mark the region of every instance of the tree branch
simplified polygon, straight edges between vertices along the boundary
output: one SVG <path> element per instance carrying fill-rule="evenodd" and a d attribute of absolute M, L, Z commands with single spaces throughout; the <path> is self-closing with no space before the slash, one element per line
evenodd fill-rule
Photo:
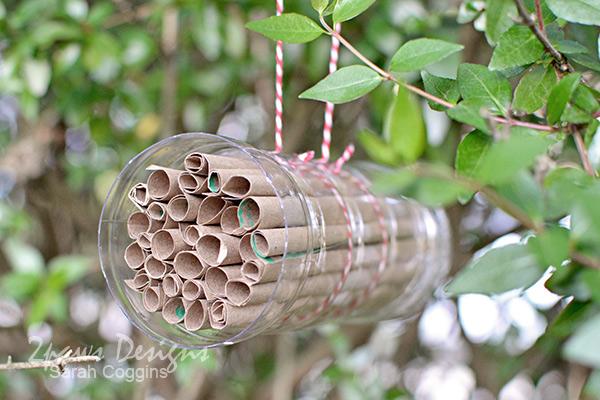
<path fill-rule="evenodd" d="M 100 357 L 91 355 L 89 356 L 81 356 L 71 357 L 72 350 L 70 350 L 63 355 L 52 360 L 51 360 L 20 362 L 13 363 L 11 358 L 9 356 L 8 362 L 0 365 L 0 370 L 15 370 L 49 368 L 57 369 L 60 373 L 64 372 L 66 366 L 70 364 L 74 364 L 98 362 L 102 359 Z"/>
<path fill-rule="evenodd" d="M 541 5 L 541 1 L 539 0 L 534 0 L 534 4 L 537 18 L 538 26 L 541 32 L 545 33 L 545 29 Z"/>
<path fill-rule="evenodd" d="M 538 14 L 538 22 L 542 25 L 537 25 L 535 21 L 531 16 L 524 4 L 522 0 L 515 0 L 515 1 L 519 14 L 524 22 L 543 45 L 546 51 L 552 55 L 560 72 L 573 72 L 574 70 L 563 55 L 556 49 L 547 36 L 543 27 L 543 17 L 539 0 L 536 0 L 536 11 Z"/>
<path fill-rule="evenodd" d="M 379 67 L 365 56 L 342 36 L 340 33 L 332 29 L 327 23 L 321 15 L 320 20 L 322 25 L 329 34 L 337 38 L 344 47 L 345 47 L 365 64 L 382 76 L 385 79 L 403 86 L 408 90 L 435 103 L 439 104 L 449 109 L 453 108 L 454 104 L 448 102 L 440 98 L 429 93 L 422 89 L 397 79 L 389 72 Z M 512 126 L 519 126 L 541 131 L 551 132 L 556 130 L 551 126 L 538 124 L 500 117 L 495 116 L 493 120 L 499 123 Z"/>
<path fill-rule="evenodd" d="M 572 128 L 572 134 L 576 144 L 577 150 L 581 159 L 583 166 L 585 170 L 590 176 L 595 177 L 596 173 L 592 165 L 586 148 L 585 143 L 581 134 L 576 128 Z"/>

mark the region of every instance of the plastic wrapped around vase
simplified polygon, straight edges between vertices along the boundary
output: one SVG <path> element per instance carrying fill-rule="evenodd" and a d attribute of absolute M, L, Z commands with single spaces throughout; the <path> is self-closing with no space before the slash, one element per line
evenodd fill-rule
<path fill-rule="evenodd" d="M 128 163 L 112 187 L 103 208 L 99 230 L 99 247 L 102 269 L 110 289 L 131 321 L 144 332 L 157 340 L 188 348 L 208 347 L 234 343 L 261 334 L 270 334 L 312 326 L 325 321 L 366 322 L 412 317 L 417 313 L 446 274 L 450 258 L 449 232 L 445 215 L 408 199 L 376 196 L 370 191 L 371 177 L 381 168 L 369 163 L 353 163 L 337 174 L 318 162 L 305 163 L 219 136 L 204 134 L 182 134 L 162 141 L 145 150 Z"/>

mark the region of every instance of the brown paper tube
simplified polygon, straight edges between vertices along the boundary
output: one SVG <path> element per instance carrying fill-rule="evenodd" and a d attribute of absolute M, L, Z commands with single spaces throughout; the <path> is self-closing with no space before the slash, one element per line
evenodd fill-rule
<path fill-rule="evenodd" d="M 192 301 L 201 298 L 207 298 L 204 292 L 204 288 L 202 284 L 200 279 L 194 279 L 192 280 L 186 280 L 183 284 L 181 291 L 183 298 L 189 301 Z"/>
<path fill-rule="evenodd" d="M 173 169 L 153 166 L 149 168 L 155 169 L 151 173 L 148 179 L 147 186 L 148 194 L 152 199 L 162 201 L 167 201 L 180 193 L 178 182 L 178 178 L 182 171 Z"/>
<path fill-rule="evenodd" d="M 156 201 L 149 204 L 147 209 L 147 213 L 150 218 L 157 221 L 162 221 L 164 222 L 167 216 L 167 205 L 160 202 Z"/>
<path fill-rule="evenodd" d="M 155 279 L 161 279 L 168 273 L 169 268 L 166 264 L 152 256 L 153 255 L 148 255 L 145 260 L 144 264 L 144 268 L 149 277 Z"/>
<path fill-rule="evenodd" d="M 207 179 L 207 183 L 208 189 L 211 193 L 221 193 L 223 188 L 232 177 L 247 176 L 251 175 L 258 177 L 260 172 L 257 170 L 231 169 L 217 169 L 212 171 L 209 175 Z"/>
<path fill-rule="evenodd" d="M 246 174 L 235 175 L 231 176 L 221 187 L 221 193 L 222 193 L 233 198 L 241 199 L 250 196 L 275 196 L 275 192 L 273 186 L 264 175 L 252 175 L 245 173 Z"/>
<path fill-rule="evenodd" d="M 166 322 L 170 324 L 176 324 L 183 321 L 186 314 L 186 310 L 183 301 L 182 297 L 174 297 L 167 300 L 166 301 L 162 309 L 162 315 Z"/>
<path fill-rule="evenodd" d="M 144 250 L 146 251 L 150 251 L 151 249 L 151 239 L 153 234 L 151 233 L 143 233 L 138 237 L 137 242 L 140 247 Z"/>
<path fill-rule="evenodd" d="M 150 226 L 150 221 L 148 217 L 145 213 L 141 212 L 134 212 L 128 217 L 127 224 L 127 228 L 128 236 L 132 239 L 137 239 L 140 235 L 148 230 Z"/>
<path fill-rule="evenodd" d="M 204 156 L 200 153 L 195 152 L 187 155 L 184 160 L 184 167 L 189 173 L 196 174 L 200 174 L 205 164 Z M 207 173 L 203 173 L 202 175 L 207 175 Z"/>
<path fill-rule="evenodd" d="M 212 266 L 227 265 L 240 263 L 242 261 L 240 256 L 239 249 L 240 238 L 221 233 L 203 235 L 198 241 L 196 246 L 198 254 L 205 264 Z"/>
<path fill-rule="evenodd" d="M 251 241 L 252 249 L 258 257 L 263 258 L 281 255 L 286 251 L 288 254 L 291 253 L 303 252 L 308 250 L 308 227 L 295 227 L 293 228 L 280 228 L 259 230 L 252 232 Z"/>
<path fill-rule="evenodd" d="M 225 303 L 222 299 L 216 299 L 211 305 L 208 311 L 209 321 L 211 328 L 220 330 L 224 328 L 226 323 L 225 318 L 225 310 L 224 312 Z"/>
<path fill-rule="evenodd" d="M 175 221 L 179 222 L 186 221 L 195 221 L 197 217 L 199 208 L 203 198 L 193 195 L 185 194 L 173 197 L 169 202 L 167 208 L 168 215 Z"/>
<path fill-rule="evenodd" d="M 228 281 L 237 279 L 241 279 L 241 266 L 237 265 L 236 266 L 214 267 L 209 268 L 206 272 L 205 280 L 208 290 L 219 297 L 223 297 L 225 294 L 225 288 Z"/>
<path fill-rule="evenodd" d="M 131 190 L 128 195 L 129 199 L 135 204 L 139 207 L 144 207 L 148 205 L 150 201 L 150 198 L 147 189 L 147 185 L 143 183 L 137 183 Z"/>
<path fill-rule="evenodd" d="M 180 227 L 179 226 L 178 222 L 175 221 L 167 214 L 164 221 L 163 220 L 163 225 L 159 228 L 162 229 L 177 229 Z"/>
<path fill-rule="evenodd" d="M 126 248 L 124 256 L 125 261 L 129 268 L 133 270 L 137 270 L 143 267 L 144 262 L 146 255 L 142 248 L 137 242 L 133 242 Z"/>
<path fill-rule="evenodd" d="M 313 197 L 309 199 L 313 204 L 313 206 L 321 211 L 324 221 L 326 225 L 347 225 L 347 220 L 343 208 L 334 196 L 326 196 L 322 197 Z M 361 197 L 350 197 L 344 198 L 344 205 L 346 206 L 350 214 L 360 215 L 361 222 L 372 222 L 377 220 L 377 214 L 373 205 L 365 195 Z"/>
<path fill-rule="evenodd" d="M 289 226 L 298 226 L 306 224 L 306 217 L 299 199 L 293 198 L 288 198 L 280 199 L 276 197 L 257 197 L 244 198 L 240 203 L 237 216 L 239 225 L 243 228 L 248 231 L 256 228 L 261 229 L 275 228 Z M 285 215 L 283 209 L 290 211 Z"/>
<path fill-rule="evenodd" d="M 203 236 L 207 234 L 216 233 L 222 232 L 220 226 L 202 225 L 192 225 L 194 224 L 187 226 L 183 234 L 184 241 L 191 246 L 195 246 L 198 240 Z"/>
<path fill-rule="evenodd" d="M 150 284 L 150 279 L 146 273 L 142 270 L 138 270 L 132 279 L 125 280 L 125 283 L 132 289 L 137 291 L 142 292 L 144 288 Z"/>
<path fill-rule="evenodd" d="M 186 314 L 184 320 L 184 326 L 186 330 L 191 331 L 196 331 L 202 329 L 206 329 L 210 327 L 208 315 L 209 304 L 207 300 L 196 300 L 189 304 L 186 310 Z"/>
<path fill-rule="evenodd" d="M 301 260 L 285 260 L 285 264 L 283 260 L 276 261 L 271 264 L 259 259 L 254 260 L 246 261 L 241 268 L 241 273 L 244 280 L 250 283 L 260 283 L 277 281 L 284 266 L 285 265 L 285 277 L 290 279 L 302 277 L 304 270 Z"/>
<path fill-rule="evenodd" d="M 239 250 L 241 258 L 244 262 L 254 260 L 259 258 L 255 253 L 252 247 L 251 241 L 252 233 L 248 233 L 241 237 L 239 246 Z"/>
<path fill-rule="evenodd" d="M 199 256 L 196 252 L 192 251 L 183 251 L 178 253 L 175 257 L 174 262 L 174 269 L 176 273 L 184 279 L 194 279 L 202 277 L 206 271 L 206 267 L 201 260 Z"/>
<path fill-rule="evenodd" d="M 178 180 L 178 184 L 180 188 L 184 193 L 191 194 L 200 194 L 208 190 L 206 178 L 188 172 L 184 172 L 180 174 Z"/>
<path fill-rule="evenodd" d="M 201 203 L 199 208 L 197 220 L 196 220 L 198 225 L 207 225 L 216 224 L 220 223 L 220 218 L 222 213 L 231 203 L 218 197 L 206 197 Z"/>
<path fill-rule="evenodd" d="M 232 235 L 236 236 L 240 236 L 244 234 L 244 230 L 240 226 L 238 220 L 238 206 L 228 206 L 223 212 L 221 216 L 220 225 L 223 232 Z"/>
<path fill-rule="evenodd" d="M 259 305 L 243 307 L 239 307 L 220 300 L 217 300 L 212 304 L 209 315 L 210 324 L 212 328 L 221 330 L 226 328 L 243 327 L 249 325 L 260 316 L 264 309 L 264 305 Z"/>
<path fill-rule="evenodd" d="M 161 284 L 156 286 L 148 286 L 144 289 L 143 294 L 143 304 L 145 309 L 150 312 L 156 312 L 161 310 L 163 306 L 165 300 L 165 296 Z"/>
<path fill-rule="evenodd" d="M 276 286 L 275 282 L 263 284 L 252 285 L 243 280 L 230 280 L 226 282 L 225 289 L 225 295 L 231 303 L 237 306 L 241 306 L 264 303 L 269 301 L 274 292 Z M 281 286 L 288 286 L 289 282 L 282 282 L 281 285 L 277 290 L 277 295 L 281 291 L 290 292 Z"/>
<path fill-rule="evenodd" d="M 201 280 L 200 283 L 201 287 L 202 286 L 204 293 L 204 295 L 209 302 L 211 302 L 219 298 L 217 294 L 213 292 L 209 289 L 207 284 L 205 280 Z"/>
<path fill-rule="evenodd" d="M 181 233 L 178 229 L 164 229 L 156 232 L 152 237 L 151 243 L 152 253 L 158 260 L 166 260 L 173 259 L 178 252 L 188 250 L 191 248 L 183 240 Z"/>
<path fill-rule="evenodd" d="M 203 154 L 204 163 L 203 168 L 199 173 L 208 175 L 215 170 L 230 169 L 257 170 L 258 168 L 257 164 L 251 161 L 235 157 L 207 154 Z"/>
<path fill-rule="evenodd" d="M 180 276 L 175 273 L 168 273 L 164 278 L 162 283 L 162 287 L 164 292 L 166 296 L 171 297 L 175 297 L 181 295 L 183 289 L 184 283 Z"/>

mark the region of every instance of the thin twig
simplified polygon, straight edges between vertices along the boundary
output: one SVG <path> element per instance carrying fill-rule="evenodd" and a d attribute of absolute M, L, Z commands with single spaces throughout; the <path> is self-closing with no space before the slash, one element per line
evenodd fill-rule
<path fill-rule="evenodd" d="M 539 27 L 536 23 L 525 6 L 522 0 L 515 0 L 518 11 L 523 21 L 530 29 L 542 44 L 547 52 L 551 54 L 556 61 L 557 65 L 561 72 L 574 72 L 573 68 L 562 54 L 554 46 L 546 35 L 544 30 Z M 541 8 L 540 6 L 539 11 L 538 19 L 543 22 L 543 15 L 541 15 Z"/>
<path fill-rule="evenodd" d="M 0 370 L 12 370 L 35 369 L 45 369 L 49 368 L 56 369 L 62 373 L 67 365 L 72 364 L 99 362 L 102 358 L 92 355 L 71 357 L 72 350 L 71 350 L 53 360 L 34 361 L 22 362 L 13 362 L 9 356 L 8 362 L 0 365 Z"/>
<path fill-rule="evenodd" d="M 572 130 L 572 134 L 575 141 L 578 152 L 584 168 L 587 173 L 591 176 L 596 177 L 596 172 L 593 167 L 589 158 L 589 155 L 587 150 L 582 136 L 580 132 L 574 128 Z"/>
<path fill-rule="evenodd" d="M 543 18 L 543 14 L 541 6 L 541 0 L 534 0 L 534 4 L 536 12 L 537 19 L 539 30 L 545 34 L 545 27 Z"/>
<path fill-rule="evenodd" d="M 422 89 L 397 79 L 389 72 L 379 67 L 365 56 L 342 36 L 342 35 L 331 28 L 321 15 L 320 20 L 322 25 L 329 34 L 337 38 L 344 47 L 345 47 L 365 64 L 379 74 L 385 79 L 393 82 L 404 87 L 408 90 L 435 103 L 439 104 L 449 109 L 453 108 L 455 105 L 427 92 Z M 541 131 L 552 132 L 556 129 L 551 126 L 538 124 L 499 117 L 493 117 L 493 120 L 499 123 L 514 126 L 519 126 Z"/>

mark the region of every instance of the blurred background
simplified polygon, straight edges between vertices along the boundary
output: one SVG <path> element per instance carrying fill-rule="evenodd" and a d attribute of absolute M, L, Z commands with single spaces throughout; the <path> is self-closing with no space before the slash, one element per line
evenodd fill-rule
<path fill-rule="evenodd" d="M 214 132 L 270 149 L 273 143 L 274 43 L 243 28 L 247 21 L 274 14 L 272 1 L 164 0 L 0 0 L 0 363 L 11 354 L 15 362 L 68 347 L 103 351 L 101 364 L 143 368 L 169 361 L 143 359 L 135 362 L 116 359 L 119 334 L 131 336 L 136 344 L 150 346 L 151 342 L 132 327 L 108 294 L 98 265 L 96 230 L 102 202 L 118 172 L 131 157 L 156 141 L 179 132 Z M 567 387 L 578 380 L 577 370 L 561 362 L 550 341 L 544 354 L 530 349 L 563 305 L 561 299 L 547 291 L 541 282 L 523 294 L 509 293 L 493 298 L 481 295 L 464 295 L 454 301 L 437 294 L 420 317 L 410 321 L 391 321 L 374 326 L 332 326 L 274 337 L 262 337 L 181 361 L 174 373 L 165 378 L 137 380 L 120 377 L 78 377 L 71 373 L 58 378 L 40 371 L 6 372 L 0 373 L 0 398 L 139 399 L 290 399 L 471 399 L 475 400 L 566 399 Z M 382 66 L 403 42 L 420 36 L 439 37 L 466 45 L 464 53 L 427 69 L 441 76 L 454 76 L 459 61 L 488 63 L 491 50 L 481 29 L 482 22 L 459 24 L 474 17 L 459 0 L 379 0 L 367 13 L 344 25 L 344 34 L 363 52 Z M 323 38 L 306 45 L 288 45 L 285 51 L 285 152 L 300 152 L 319 148 L 324 104 L 296 99 L 298 94 L 326 75 L 330 41 Z M 483 247 L 519 241 L 516 222 L 476 197 L 473 203 L 448 209 L 455 235 L 453 274 Z M 390 85 L 383 85 L 367 98 L 336 108 L 332 154 L 337 156 L 361 129 L 380 130 L 393 95 Z M 428 138 L 427 159 L 452 164 L 462 127 L 422 104 Z M 286 9 L 316 17 L 307 0 L 288 0 Z M 350 53 L 342 51 L 340 65 L 356 63 Z M 367 157 L 359 145 L 356 159 Z"/>

